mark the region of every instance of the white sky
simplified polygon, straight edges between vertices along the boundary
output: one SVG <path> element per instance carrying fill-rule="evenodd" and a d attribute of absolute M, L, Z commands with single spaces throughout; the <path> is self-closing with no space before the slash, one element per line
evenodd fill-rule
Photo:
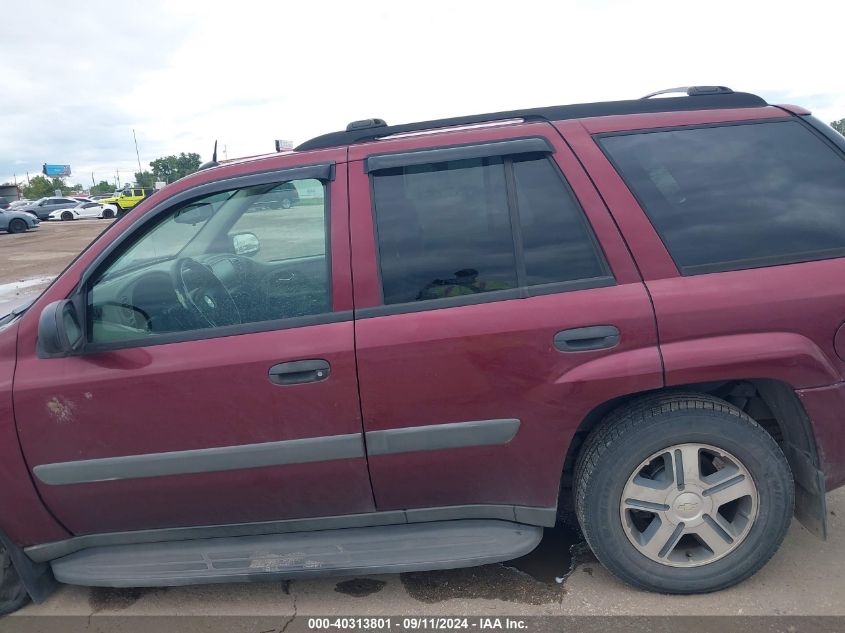
<path fill-rule="evenodd" d="M 551 2 L 509 1 L 276 2 L 191 0 L 142 2 L 3 0 L 4 23 L 0 35 L 0 183 L 40 172 L 42 162 L 70 164 L 75 175 L 68 180 L 89 185 L 92 177 L 113 180 L 117 168 L 124 183 L 138 170 L 131 130 L 136 129 L 144 169 L 159 155 L 195 151 L 207 161 L 215 138 L 230 158 L 271 151 L 275 137 L 298 141 L 343 127 L 351 120 L 378 116 L 394 123 L 517 108 L 637 97 L 658 89 L 684 85 L 718 84 L 759 94 L 772 103 L 798 103 L 827 121 L 845 117 L 845 74 L 842 70 L 845 1 L 756 2 L 709 0 L 705 2 Z"/>

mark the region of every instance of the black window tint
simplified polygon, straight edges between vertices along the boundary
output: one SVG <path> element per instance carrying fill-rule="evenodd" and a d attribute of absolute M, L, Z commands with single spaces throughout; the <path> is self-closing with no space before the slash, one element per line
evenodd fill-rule
<path fill-rule="evenodd" d="M 486 158 L 388 169 L 376 172 L 373 182 L 380 263 L 385 304 L 470 295 L 517 287 L 517 281 L 513 240 L 505 184 L 504 164 L 501 158 Z"/>
<path fill-rule="evenodd" d="M 684 129 L 603 137 L 600 142 L 647 213 L 681 271 L 686 274 L 753 267 L 833 257 L 845 256 L 845 165 L 840 154 L 796 120 L 691 129 Z"/>
<path fill-rule="evenodd" d="M 514 181 L 521 229 L 525 267 L 525 286 L 565 281 L 587 279 L 609 275 L 582 212 L 552 163 L 544 157 L 516 159 L 513 164 Z"/>

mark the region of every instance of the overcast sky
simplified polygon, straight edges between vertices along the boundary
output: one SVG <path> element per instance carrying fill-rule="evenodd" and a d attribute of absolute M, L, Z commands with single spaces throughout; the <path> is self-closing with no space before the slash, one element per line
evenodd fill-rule
<path fill-rule="evenodd" d="M 378 116 L 394 123 L 506 109 L 638 97 L 657 89 L 686 85 L 718 84 L 759 94 L 771 102 L 803 104 L 826 121 L 845 118 L 845 74 L 842 70 L 845 1 L 789 3 L 700 0 L 696 2 L 566 2 L 495 1 L 277 2 L 186 0 L 171 2 L 4 0 L 0 44 L 0 183 L 39 173 L 43 162 L 72 165 L 70 182 L 113 181 L 116 168 L 126 183 L 138 168 L 131 132 L 136 129 L 142 166 L 167 153 L 196 152 L 208 160 L 215 138 L 230 158 L 271 151 L 275 137 L 299 142 L 318 134 L 343 128 L 351 120 Z"/>

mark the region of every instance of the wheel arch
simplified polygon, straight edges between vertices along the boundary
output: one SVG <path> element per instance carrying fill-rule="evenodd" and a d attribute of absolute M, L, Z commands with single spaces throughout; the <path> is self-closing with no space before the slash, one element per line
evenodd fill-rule
<path fill-rule="evenodd" d="M 609 413 L 645 396 L 662 393 L 691 392 L 715 396 L 742 410 L 768 432 L 783 450 L 792 471 L 795 482 L 795 516 L 812 534 L 826 539 L 826 524 L 825 479 L 812 423 L 792 386 L 781 380 L 754 378 L 681 384 L 659 389 L 636 392 L 620 396 L 597 405 L 581 421 L 568 448 L 561 480 L 559 511 L 565 516 L 571 514 L 573 506 L 572 494 L 575 463 L 586 438 Z"/>

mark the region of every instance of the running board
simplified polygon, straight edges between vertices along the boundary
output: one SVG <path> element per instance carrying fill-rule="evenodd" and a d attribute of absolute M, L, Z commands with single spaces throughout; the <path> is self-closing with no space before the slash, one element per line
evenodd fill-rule
<path fill-rule="evenodd" d="M 475 566 L 517 558 L 533 550 L 541 540 L 544 528 L 499 520 L 456 520 L 448 521 L 280 534 L 96 547 L 80 551 L 55 560 L 51 564 L 56 579 L 62 583 L 109 587 L 146 587 L 252 581 L 332 575 L 391 573 Z"/>

